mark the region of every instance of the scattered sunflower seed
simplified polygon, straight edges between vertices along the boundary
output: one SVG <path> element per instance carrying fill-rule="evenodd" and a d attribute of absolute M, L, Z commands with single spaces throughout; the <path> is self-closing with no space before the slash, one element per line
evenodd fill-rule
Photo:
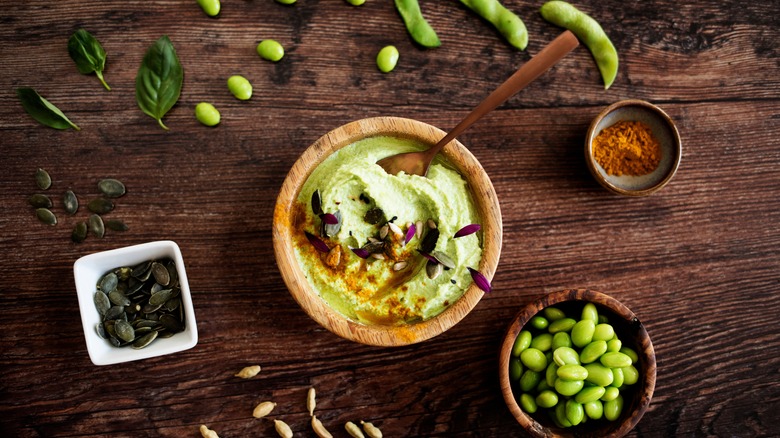
<path fill-rule="evenodd" d="M 28 200 L 28 202 L 32 207 L 37 208 L 50 208 L 54 205 L 51 200 L 48 196 L 41 194 L 33 194 Z"/>
<path fill-rule="evenodd" d="M 391 222 L 390 222 L 386 225 L 388 225 L 390 230 L 393 232 L 396 237 L 403 237 L 403 233 L 399 226 Z"/>
<path fill-rule="evenodd" d="M 293 438 L 293 433 L 290 427 L 284 421 L 275 419 L 274 422 L 275 429 L 281 438 Z"/>
<path fill-rule="evenodd" d="M 266 401 L 258 404 L 254 409 L 252 414 L 254 418 L 262 418 L 270 414 L 275 407 L 277 403 Z"/>
<path fill-rule="evenodd" d="M 108 220 L 104 221 L 105 228 L 107 228 L 114 231 L 118 231 L 120 232 L 127 231 L 129 228 L 123 221 L 115 219 L 110 219 L 112 220 Z"/>
<path fill-rule="evenodd" d="M 312 416 L 311 424 L 312 428 L 316 435 L 320 438 L 333 438 L 332 434 L 323 426 L 321 421 L 315 416 Z"/>
<path fill-rule="evenodd" d="M 99 191 L 107 197 L 112 198 L 117 198 L 122 196 L 126 193 L 126 189 L 124 184 L 120 181 L 116 179 L 110 178 L 99 181 L 98 186 Z"/>
<path fill-rule="evenodd" d="M 78 200 L 74 192 L 69 190 L 64 193 L 63 197 L 63 201 L 64 207 L 67 213 L 71 215 L 75 214 L 77 212 L 79 205 Z"/>
<path fill-rule="evenodd" d="M 38 187 L 42 190 L 46 190 L 50 188 L 52 181 L 50 176 L 47 171 L 41 168 L 38 168 L 35 174 L 35 180 Z"/>
<path fill-rule="evenodd" d="M 36 208 L 36 217 L 43 223 L 48 225 L 52 225 L 52 226 L 57 224 L 57 219 L 54 213 L 52 213 L 49 209 L 45 208 Z"/>
<path fill-rule="evenodd" d="M 95 198 L 88 203 L 87 208 L 92 212 L 96 214 L 105 214 L 111 212 L 114 208 L 114 204 L 111 200 L 103 198 Z"/>
<path fill-rule="evenodd" d="M 92 214 L 88 220 L 88 224 L 89 228 L 93 235 L 100 238 L 104 236 L 105 231 L 104 224 L 101 217 L 97 214 Z"/>
<path fill-rule="evenodd" d="M 357 425 L 350 421 L 345 424 L 345 428 L 349 435 L 353 437 L 354 438 L 365 438 L 365 436 L 361 430 Z"/>
<path fill-rule="evenodd" d="M 428 227 L 431 229 L 437 229 L 437 225 L 436 224 L 433 220 L 434 219 L 428 219 L 427 222 Z"/>
<path fill-rule="evenodd" d="M 246 379 L 251 378 L 257 375 L 261 370 L 261 366 L 257 365 L 249 366 L 242 369 L 237 373 L 233 376 Z"/>
<path fill-rule="evenodd" d="M 389 227 L 388 225 L 384 225 L 384 226 L 380 228 L 379 236 L 379 240 L 380 239 L 384 240 L 386 238 L 389 231 Z"/>
<path fill-rule="evenodd" d="M 200 425 L 200 426 L 199 430 L 202 436 L 202 438 L 219 438 L 219 435 L 215 431 L 210 429 L 205 425 Z"/>
<path fill-rule="evenodd" d="M 385 260 L 386 257 L 381 253 L 373 253 L 372 252 L 371 257 L 378 260 Z"/>
<path fill-rule="evenodd" d="M 408 264 L 406 261 L 402 261 L 398 262 L 393 265 L 393 269 L 394 271 L 398 271 L 402 270 L 406 268 Z"/>
<path fill-rule="evenodd" d="M 367 435 L 371 438 L 381 438 L 384 436 L 383 435 L 380 429 L 373 425 L 372 423 L 368 422 L 361 421 L 361 423 L 366 434 Z"/>
<path fill-rule="evenodd" d="M 313 416 L 313 414 L 316 404 L 316 393 L 315 389 L 312 387 L 308 389 L 307 397 L 307 401 L 306 403 L 310 416 Z"/>
<path fill-rule="evenodd" d="M 417 221 L 415 225 L 416 227 L 415 235 L 418 239 L 422 236 L 423 228 L 423 222 L 421 221 Z"/>

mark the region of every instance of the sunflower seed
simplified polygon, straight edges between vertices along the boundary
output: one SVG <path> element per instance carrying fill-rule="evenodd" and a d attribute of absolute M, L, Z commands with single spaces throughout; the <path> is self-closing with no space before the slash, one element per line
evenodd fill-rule
<path fill-rule="evenodd" d="M 316 404 L 316 392 L 314 388 L 310 387 L 307 394 L 307 401 L 306 403 L 310 416 L 313 416 L 313 414 Z"/>
<path fill-rule="evenodd" d="M 431 229 L 437 229 L 437 225 L 436 224 L 433 220 L 434 219 L 428 219 L 427 222 L 428 227 Z"/>
<path fill-rule="evenodd" d="M 372 252 L 371 257 L 378 260 L 385 260 L 386 257 L 381 253 L 373 253 Z"/>
<path fill-rule="evenodd" d="M 254 409 L 252 414 L 254 418 L 262 418 L 270 414 L 276 405 L 276 403 L 268 401 L 266 401 L 258 404 Z"/>
<path fill-rule="evenodd" d="M 393 269 L 394 271 L 398 271 L 402 270 L 406 268 L 408 264 L 406 261 L 402 261 L 398 262 L 393 265 Z"/>
<path fill-rule="evenodd" d="M 106 220 L 104 223 L 106 228 L 110 229 L 110 230 L 122 232 L 123 231 L 127 231 L 129 228 L 124 222 L 120 220 L 113 219 L 111 220 Z"/>
<path fill-rule="evenodd" d="M 257 365 L 245 367 L 233 376 L 246 379 L 251 378 L 257 375 L 261 370 L 261 366 Z"/>
<path fill-rule="evenodd" d="M 202 436 L 202 438 L 219 438 L 218 433 L 213 430 L 209 429 L 206 425 L 200 425 L 200 426 L 199 430 Z"/>
<path fill-rule="evenodd" d="M 38 187 L 42 190 L 47 190 L 51 185 L 52 181 L 50 176 L 47 171 L 41 168 L 38 168 L 35 174 L 35 180 Z"/>
<path fill-rule="evenodd" d="M 348 433 L 354 438 L 365 438 L 365 436 L 357 425 L 350 421 L 345 424 L 345 428 Z"/>
<path fill-rule="evenodd" d="M 333 438 L 332 434 L 323 426 L 321 421 L 315 416 L 312 416 L 311 424 L 312 428 L 316 435 L 320 438 Z"/>
<path fill-rule="evenodd" d="M 399 226 L 391 222 L 390 222 L 386 225 L 388 225 L 390 230 L 393 232 L 396 237 L 403 237 L 403 232 Z"/>
<path fill-rule="evenodd" d="M 158 331 L 151 331 L 151 332 L 135 340 L 132 345 L 132 348 L 137 349 L 141 349 L 147 346 L 156 339 L 158 335 Z"/>
<path fill-rule="evenodd" d="M 64 193 L 63 197 L 63 201 L 64 207 L 67 213 L 71 215 L 75 214 L 77 211 L 79 206 L 78 199 L 73 191 L 69 190 Z"/>
<path fill-rule="evenodd" d="M 380 228 L 379 237 L 382 241 L 383 240 L 386 238 L 389 231 L 389 227 L 388 225 L 384 225 L 384 226 Z"/>
<path fill-rule="evenodd" d="M 88 219 L 88 224 L 89 228 L 93 235 L 100 238 L 104 236 L 105 231 L 104 224 L 101 217 L 96 214 L 92 214 Z"/>
<path fill-rule="evenodd" d="M 293 438 L 293 433 L 290 427 L 284 421 L 275 419 L 274 424 L 275 429 L 281 438 Z"/>
<path fill-rule="evenodd" d="M 416 226 L 416 230 L 415 235 L 418 239 L 421 237 L 423 230 L 423 222 L 421 221 L 417 221 L 415 225 Z"/>
<path fill-rule="evenodd" d="M 109 198 L 115 198 L 120 197 L 126 193 L 126 189 L 124 185 L 121 181 L 111 178 L 107 178 L 99 181 L 98 186 L 99 191 Z"/>
<path fill-rule="evenodd" d="M 57 219 L 55 215 L 49 209 L 45 208 L 36 208 L 36 214 L 37 218 L 43 223 L 48 225 L 52 225 L 52 226 L 57 224 Z"/>
<path fill-rule="evenodd" d="M 443 271 L 443 265 L 430 261 L 426 262 L 426 274 L 431 280 L 435 280 Z"/>
<path fill-rule="evenodd" d="M 363 429 L 369 437 L 370 438 L 381 438 L 384 436 L 383 435 L 380 429 L 373 425 L 372 423 L 368 422 L 361 421 L 361 423 L 363 427 Z"/>
<path fill-rule="evenodd" d="M 114 204 L 111 200 L 103 198 L 96 198 L 87 203 L 87 208 L 92 212 L 98 214 L 105 214 L 111 212 L 114 208 Z"/>
<path fill-rule="evenodd" d="M 51 200 L 48 196 L 41 194 L 34 194 L 28 198 L 28 202 L 32 207 L 37 208 L 50 208 L 54 205 Z"/>

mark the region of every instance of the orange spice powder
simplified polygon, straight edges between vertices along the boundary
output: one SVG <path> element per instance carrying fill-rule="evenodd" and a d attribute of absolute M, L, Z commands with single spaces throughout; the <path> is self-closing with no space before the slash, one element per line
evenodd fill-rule
<path fill-rule="evenodd" d="M 593 140 L 593 156 L 608 174 L 618 176 L 624 175 L 639 176 L 649 174 L 657 168 L 661 158 L 661 150 L 659 141 L 653 135 L 651 129 L 647 124 L 639 121 L 622 121 L 602 130 Z"/>

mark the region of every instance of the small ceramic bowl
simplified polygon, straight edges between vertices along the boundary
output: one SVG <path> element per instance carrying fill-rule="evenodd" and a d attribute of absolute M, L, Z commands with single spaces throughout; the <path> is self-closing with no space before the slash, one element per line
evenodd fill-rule
<path fill-rule="evenodd" d="M 84 333 L 90 359 L 96 365 L 106 365 L 132 361 L 165 355 L 189 349 L 195 346 L 198 340 L 197 327 L 192 300 L 182 256 L 178 245 L 172 241 L 156 241 L 143 244 L 96 253 L 79 258 L 74 264 L 74 275 Z M 130 347 L 115 347 L 98 335 L 96 328 L 101 319 L 95 305 L 94 298 L 97 283 L 110 270 L 124 266 L 133 266 L 148 260 L 166 258 L 173 259 L 177 270 L 185 319 L 185 330 L 165 339 L 158 338 L 145 348 L 137 349 Z"/>
<path fill-rule="evenodd" d="M 551 293 L 527 305 L 514 317 L 505 334 L 499 357 L 499 375 L 501 389 L 506 403 L 513 416 L 529 435 L 540 438 L 563 437 L 615 438 L 624 436 L 636 426 L 649 406 L 654 390 L 656 378 L 656 361 L 653 346 L 647 331 L 637 317 L 625 306 L 615 299 L 603 293 L 586 289 L 572 289 Z M 600 315 L 607 316 L 623 346 L 632 348 L 638 354 L 639 362 L 633 364 L 639 372 L 639 380 L 633 385 L 621 388 L 621 394 L 624 398 L 624 405 L 620 415 L 615 421 L 599 420 L 589 420 L 576 426 L 565 428 L 557 427 L 548 416 L 547 409 L 539 409 L 534 415 L 529 415 L 520 408 L 518 401 L 520 393 L 510 380 L 509 367 L 513 346 L 518 335 L 532 317 L 549 306 L 554 306 L 578 320 L 583 305 L 588 302 L 595 304 Z"/>
<path fill-rule="evenodd" d="M 588 167 L 593 176 L 602 186 L 616 194 L 631 196 L 645 196 L 653 193 L 664 187 L 674 176 L 679 166 L 682 153 L 682 147 L 679 133 L 672 119 L 660 108 L 650 103 L 640 100 L 624 100 L 611 105 L 602 111 L 592 122 L 587 133 L 585 144 L 585 156 Z M 648 125 L 652 131 L 654 137 L 659 140 L 661 151 L 661 161 L 655 170 L 647 175 L 637 176 L 624 175 L 618 176 L 608 174 L 593 156 L 593 141 L 602 130 L 621 121 L 639 121 Z"/>
<path fill-rule="evenodd" d="M 308 148 L 295 163 L 283 183 L 274 212 L 273 237 L 276 260 L 283 278 L 292 296 L 309 316 L 325 328 L 346 339 L 365 344 L 380 346 L 397 346 L 417 343 L 443 333 L 465 317 L 476 305 L 485 293 L 472 283 L 461 297 L 436 316 L 421 322 L 399 325 L 386 325 L 357 322 L 348 318 L 330 306 L 309 283 L 295 256 L 294 235 L 292 228 L 294 207 L 302 187 L 313 170 L 335 151 L 362 139 L 377 136 L 392 136 L 410 139 L 432 146 L 444 136 L 444 132 L 430 125 L 415 120 L 393 117 L 375 117 L 356 121 L 337 128 L 323 136 Z M 496 193 L 486 173 L 474 156 L 459 141 L 453 141 L 443 148 L 442 153 L 447 160 L 463 177 L 472 191 L 476 209 L 482 221 L 483 253 L 478 269 L 488 279 L 492 279 L 498 262 L 501 248 L 502 228 L 501 214 Z"/>

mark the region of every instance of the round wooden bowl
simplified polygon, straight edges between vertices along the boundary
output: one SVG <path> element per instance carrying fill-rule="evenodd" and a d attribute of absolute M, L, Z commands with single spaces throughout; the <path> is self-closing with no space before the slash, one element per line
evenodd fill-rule
<path fill-rule="evenodd" d="M 306 150 L 294 164 L 283 183 L 274 211 L 273 236 L 275 256 L 282 276 L 291 294 L 305 312 L 319 324 L 343 338 L 365 344 L 379 346 L 400 346 L 420 342 L 442 333 L 463 319 L 476 305 L 485 293 L 472 283 L 461 297 L 437 316 L 418 323 L 395 326 L 365 324 L 349 319 L 329 306 L 310 285 L 296 259 L 293 246 L 292 211 L 301 188 L 313 170 L 332 153 L 343 147 L 365 138 L 376 136 L 393 136 L 410 139 L 433 145 L 445 135 L 443 131 L 430 125 L 414 120 L 394 117 L 378 117 L 359 120 L 339 127 L 321 137 Z M 492 279 L 498 263 L 502 240 L 502 222 L 499 204 L 494 188 L 486 173 L 474 156 L 456 139 L 446 146 L 441 152 L 470 185 L 477 210 L 480 216 L 483 236 L 483 253 L 478 270 L 488 279 Z"/>
<path fill-rule="evenodd" d="M 551 293 L 527 305 L 517 314 L 508 328 L 501 347 L 499 361 L 500 386 L 506 403 L 515 419 L 532 437 L 590 437 L 594 438 L 621 437 L 627 434 L 640 420 L 649 406 L 654 390 L 656 378 L 656 361 L 653 346 L 647 331 L 637 317 L 625 306 L 615 299 L 603 293 L 586 289 L 571 289 Z M 599 313 L 608 316 L 611 324 L 624 345 L 635 350 L 639 357 L 639 363 L 635 365 L 640 373 L 639 381 L 620 393 L 624 396 L 624 405 L 621 415 L 616 421 L 594 420 L 572 427 L 563 429 L 554 425 L 542 409 L 532 416 L 524 412 L 517 403 L 509 375 L 509 364 L 515 339 L 528 321 L 545 307 L 554 306 L 570 314 L 572 308 L 580 309 L 584 302 L 592 302 L 597 306 Z"/>

